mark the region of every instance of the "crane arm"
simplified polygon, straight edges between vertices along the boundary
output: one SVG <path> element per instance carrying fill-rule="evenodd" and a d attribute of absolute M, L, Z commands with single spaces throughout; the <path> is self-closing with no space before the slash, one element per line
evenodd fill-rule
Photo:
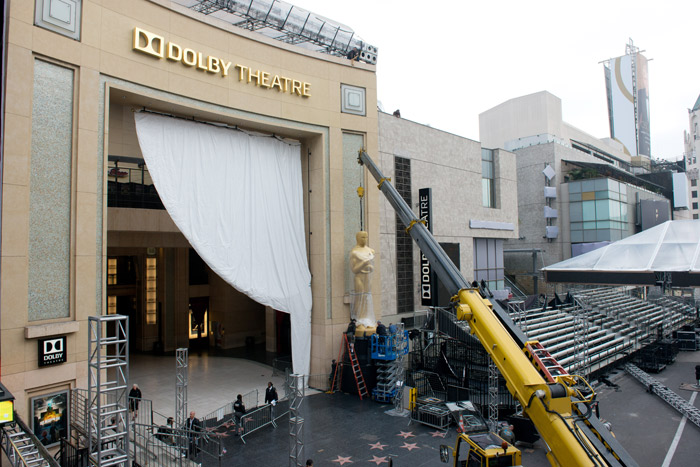
<path fill-rule="evenodd" d="M 595 417 L 588 408 L 594 394 L 586 398 L 574 387 L 583 379 L 569 375 L 557 364 L 558 371 L 548 371 L 553 360 L 537 341 L 530 341 L 500 306 L 482 297 L 478 289 L 472 288 L 436 240 L 395 189 L 366 152 L 361 149 L 357 162 L 366 166 L 411 236 L 428 260 L 445 287 L 457 298 L 456 317 L 468 322 L 472 333 L 477 336 L 505 379 L 509 390 L 522 406 L 525 413 L 531 419 L 549 448 L 548 458 L 553 466 L 637 466 L 634 461 L 606 430 L 599 430 L 600 426 L 585 421 Z"/>

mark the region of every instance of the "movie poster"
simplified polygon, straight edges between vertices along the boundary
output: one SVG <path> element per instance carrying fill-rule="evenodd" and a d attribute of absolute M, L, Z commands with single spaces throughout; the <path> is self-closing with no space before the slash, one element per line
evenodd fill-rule
<path fill-rule="evenodd" d="M 31 403 L 32 428 L 34 433 L 45 446 L 52 446 L 58 443 L 61 437 L 68 437 L 69 395 L 68 391 L 62 391 L 50 394 L 32 398 Z"/>

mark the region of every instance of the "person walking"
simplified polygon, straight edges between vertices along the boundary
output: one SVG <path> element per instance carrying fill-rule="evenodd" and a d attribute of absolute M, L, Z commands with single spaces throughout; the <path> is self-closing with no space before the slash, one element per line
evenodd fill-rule
<path fill-rule="evenodd" d="M 191 411 L 188 418 L 185 423 L 185 427 L 183 427 L 187 430 L 188 446 L 188 451 L 190 459 L 194 459 L 198 455 L 199 451 L 198 445 L 199 439 L 199 434 L 198 434 L 201 430 L 201 424 L 200 420 L 195 417 L 195 411 Z"/>
<path fill-rule="evenodd" d="M 132 420 L 136 419 L 138 415 L 139 403 L 142 397 L 142 393 L 140 389 L 137 384 L 133 384 L 132 388 L 129 392 L 128 396 L 129 400 L 129 407 L 132 414 Z"/>
<path fill-rule="evenodd" d="M 246 411 L 245 405 L 243 403 L 241 394 L 238 394 L 233 406 L 234 412 L 234 416 L 236 420 L 238 427 L 238 434 L 242 434 L 244 430 L 243 425 L 243 415 L 245 415 Z"/>
<path fill-rule="evenodd" d="M 697 384 L 699 388 L 700 386 L 700 365 L 696 365 L 695 368 L 695 379 L 697 380 Z"/>
<path fill-rule="evenodd" d="M 271 419 L 274 420 L 275 418 L 275 407 L 278 401 L 278 396 L 277 391 L 272 382 L 269 382 L 265 391 L 265 403 L 270 404 L 271 408 Z"/>

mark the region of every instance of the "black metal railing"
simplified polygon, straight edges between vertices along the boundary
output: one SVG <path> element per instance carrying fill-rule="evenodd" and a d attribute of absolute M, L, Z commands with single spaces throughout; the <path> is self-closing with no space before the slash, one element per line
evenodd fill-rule
<path fill-rule="evenodd" d="M 116 207 L 146 209 L 164 209 L 164 207 L 148 171 L 142 164 L 139 168 L 120 167 L 112 163 L 107 169 L 107 177 L 108 207 Z"/>

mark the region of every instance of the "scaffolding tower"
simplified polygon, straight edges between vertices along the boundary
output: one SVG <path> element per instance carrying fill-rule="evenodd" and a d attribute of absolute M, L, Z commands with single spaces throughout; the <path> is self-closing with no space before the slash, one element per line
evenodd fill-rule
<path fill-rule="evenodd" d="M 370 64 L 377 64 L 377 48 L 366 43 L 354 33 L 351 28 L 283 1 L 275 0 L 176 0 L 174 1 L 195 11 L 230 23 L 235 26 L 262 33 L 268 37 L 287 43 L 297 45 L 323 53 L 338 56 L 346 57 L 351 50 L 357 48 L 358 54 L 357 59 Z"/>
<path fill-rule="evenodd" d="M 490 357 L 488 360 L 488 422 L 489 428 L 493 431 L 497 431 L 498 422 L 499 384 L 499 372 L 497 367 Z"/>
<path fill-rule="evenodd" d="M 128 466 L 129 446 L 127 391 L 129 364 L 128 357 L 128 317 L 121 315 L 89 316 L 88 381 L 88 442 L 90 463 L 98 467 L 115 466 Z"/>
<path fill-rule="evenodd" d="M 574 297 L 574 307 L 572 311 L 574 326 L 574 354 L 576 358 L 570 372 L 577 374 L 587 379 L 590 369 L 589 340 L 588 336 L 590 324 L 585 315 L 587 311 L 582 302 Z"/>
<path fill-rule="evenodd" d="M 304 375 L 292 374 L 288 376 L 287 384 L 289 391 L 289 427 L 290 447 L 289 466 L 298 467 L 302 467 L 304 442 L 303 439 L 303 426 L 304 420 L 300 415 L 300 408 L 305 396 L 305 386 L 306 384 Z"/>
<path fill-rule="evenodd" d="M 187 411 L 188 397 L 187 393 L 188 377 L 188 348 L 178 348 L 176 351 L 176 374 L 175 419 L 175 427 L 181 427 L 185 426 L 187 415 Z M 186 450 L 186 440 L 179 436 L 180 447 Z"/>

